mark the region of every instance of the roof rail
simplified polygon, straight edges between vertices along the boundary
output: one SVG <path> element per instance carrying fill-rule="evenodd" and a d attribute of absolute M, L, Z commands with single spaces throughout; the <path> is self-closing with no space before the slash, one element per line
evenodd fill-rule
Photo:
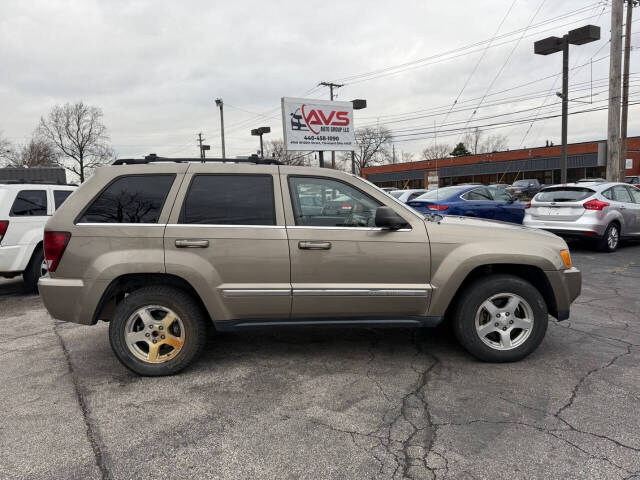
<path fill-rule="evenodd" d="M 218 158 L 180 158 L 160 157 L 155 154 L 150 154 L 140 159 L 118 159 L 114 161 L 112 165 L 136 165 L 160 162 L 188 163 L 190 162 L 211 163 L 215 162 L 222 163 L 248 163 L 262 165 L 283 165 L 280 161 L 270 158 L 263 158 L 256 155 L 255 154 L 246 158 L 237 158 L 233 159 L 229 158 L 222 159 Z"/>
<path fill-rule="evenodd" d="M 77 184 L 64 182 L 60 182 L 41 180 L 12 179 L 0 179 L 0 184 L 23 184 L 44 185 L 67 186 L 78 186 Z"/>

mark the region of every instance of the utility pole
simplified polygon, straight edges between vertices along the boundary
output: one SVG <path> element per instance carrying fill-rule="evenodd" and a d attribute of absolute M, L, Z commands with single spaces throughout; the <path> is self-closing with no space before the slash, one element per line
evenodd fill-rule
<path fill-rule="evenodd" d="M 562 37 L 563 65 L 562 98 L 562 112 L 561 139 L 562 143 L 561 160 L 561 183 L 566 185 L 567 181 L 568 155 L 568 88 L 569 66 L 569 48 L 568 33 Z"/>
<path fill-rule="evenodd" d="M 206 158 L 204 156 L 203 144 L 204 138 L 203 140 L 202 135 L 201 131 L 198 135 L 198 139 L 200 154 L 200 158 L 202 159 Z"/>
<path fill-rule="evenodd" d="M 620 125 L 621 91 L 621 67 L 623 0 L 612 0 L 611 5 L 611 32 L 609 86 L 608 122 L 607 143 L 607 157 L 606 176 L 608 181 L 620 181 L 620 162 L 623 161 L 620 157 Z"/>
<path fill-rule="evenodd" d="M 224 104 L 222 98 L 218 98 L 214 100 L 217 106 L 218 106 L 220 110 L 221 132 L 221 146 L 222 158 L 224 159 L 226 158 L 225 151 L 225 142 L 224 125 L 223 106 Z"/>
<path fill-rule="evenodd" d="M 620 181 L 624 180 L 626 169 L 627 143 L 628 111 L 629 83 L 629 72 L 630 54 L 631 46 L 630 41 L 631 35 L 632 13 L 637 0 L 627 0 L 627 6 L 625 32 L 624 68 L 623 75 L 622 100 L 621 127 L 620 163 Z"/>
<path fill-rule="evenodd" d="M 330 82 L 321 82 L 317 85 L 320 86 L 325 86 L 329 87 L 330 91 L 330 100 L 333 101 L 334 99 L 334 88 L 339 88 L 345 85 L 343 84 L 338 84 Z M 333 169 L 335 169 L 335 151 L 331 151 L 331 164 Z"/>

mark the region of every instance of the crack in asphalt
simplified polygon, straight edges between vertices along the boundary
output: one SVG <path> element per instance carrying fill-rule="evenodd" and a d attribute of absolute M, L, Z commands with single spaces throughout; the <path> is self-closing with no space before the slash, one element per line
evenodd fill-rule
<path fill-rule="evenodd" d="M 58 340 L 66 362 L 78 404 L 81 410 L 86 430 L 86 437 L 92 449 L 95 458 L 95 462 L 101 474 L 102 480 L 111 480 L 111 475 L 105 461 L 102 442 L 92 420 L 89 408 L 78 377 L 71 361 L 70 354 L 62 337 L 58 331 L 58 322 L 54 320 L 52 329 Z"/>

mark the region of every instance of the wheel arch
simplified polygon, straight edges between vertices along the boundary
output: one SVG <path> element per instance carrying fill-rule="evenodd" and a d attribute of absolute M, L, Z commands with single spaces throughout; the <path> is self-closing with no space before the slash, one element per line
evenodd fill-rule
<path fill-rule="evenodd" d="M 466 288 L 477 279 L 496 274 L 509 274 L 520 278 L 530 283 L 539 291 L 546 303 L 548 312 L 557 319 L 558 313 L 558 308 L 556 298 L 550 282 L 543 270 L 537 266 L 524 264 L 505 263 L 503 264 L 489 264 L 477 266 L 467 274 L 463 281 L 459 284 L 448 305 L 445 312 L 445 319 L 449 319 L 461 295 L 463 295 Z"/>
<path fill-rule="evenodd" d="M 209 319 L 212 319 L 210 314 L 197 290 L 186 280 L 176 275 L 163 273 L 135 273 L 131 274 L 124 274 L 112 280 L 108 286 L 104 291 L 96 307 L 92 321 L 93 325 L 99 320 L 110 321 L 113 316 L 117 305 L 124 299 L 126 295 L 144 287 L 156 285 L 170 286 L 176 288 L 185 292 L 192 296 Z"/>

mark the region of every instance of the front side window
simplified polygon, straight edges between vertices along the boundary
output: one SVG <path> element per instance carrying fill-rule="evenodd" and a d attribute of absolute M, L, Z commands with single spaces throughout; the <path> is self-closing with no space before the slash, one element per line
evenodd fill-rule
<path fill-rule="evenodd" d="M 507 202 L 512 200 L 512 197 L 503 189 L 495 187 L 488 187 L 489 190 L 494 201 L 498 201 Z"/>
<path fill-rule="evenodd" d="M 10 212 L 10 216 L 47 216 L 47 199 L 46 190 L 22 190 L 17 195 Z"/>
<path fill-rule="evenodd" d="M 119 177 L 103 190 L 81 216 L 77 223 L 157 223 L 169 191 L 175 178 L 175 174 L 159 174 L 155 175 L 133 175 Z"/>
<path fill-rule="evenodd" d="M 54 190 L 54 197 L 55 209 L 57 210 L 72 192 L 71 190 Z"/>
<path fill-rule="evenodd" d="M 633 198 L 634 202 L 640 204 L 640 189 L 639 189 L 632 187 L 628 189 L 629 190 Z"/>
<path fill-rule="evenodd" d="M 488 201 L 492 200 L 491 196 L 489 192 L 486 188 L 478 188 L 468 192 L 461 197 L 464 199 L 470 201 Z"/>
<path fill-rule="evenodd" d="M 289 184 L 296 225 L 302 226 L 353 227 L 375 227 L 375 210 L 382 204 L 361 191 L 343 182 L 327 178 L 303 177 L 295 177 L 289 176 Z M 314 207 L 308 206 L 308 201 L 303 198 L 314 197 Z"/>
<path fill-rule="evenodd" d="M 203 174 L 194 176 L 186 196 L 181 214 L 180 223 L 187 224 L 232 225 L 276 225 L 273 180 L 272 175 L 213 175 Z"/>

